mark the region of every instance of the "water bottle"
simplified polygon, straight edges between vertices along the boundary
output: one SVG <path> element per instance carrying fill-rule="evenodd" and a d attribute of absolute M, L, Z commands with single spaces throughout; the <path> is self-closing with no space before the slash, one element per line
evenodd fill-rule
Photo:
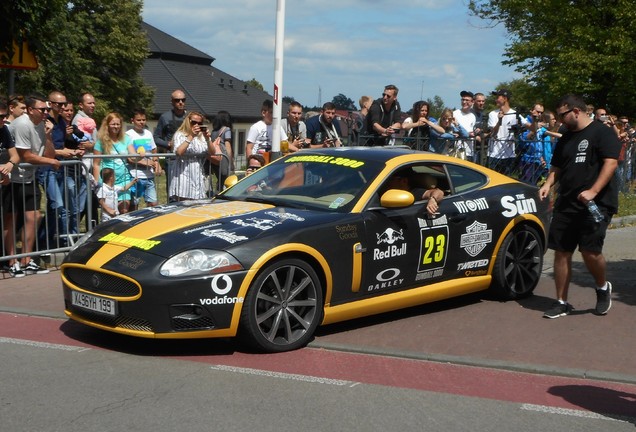
<path fill-rule="evenodd" d="M 604 217 L 599 208 L 594 201 L 595 200 L 589 200 L 587 204 L 588 209 L 593 218 L 596 223 L 601 222 L 604 218 Z"/>

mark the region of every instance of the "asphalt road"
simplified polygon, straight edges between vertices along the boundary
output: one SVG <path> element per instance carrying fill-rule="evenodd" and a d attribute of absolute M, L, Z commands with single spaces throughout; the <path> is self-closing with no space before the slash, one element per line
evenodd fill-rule
<path fill-rule="evenodd" d="M 321 328 L 309 348 L 279 355 L 256 355 L 243 352 L 230 340 L 164 341 L 138 340 L 85 327 L 64 318 L 59 272 L 19 279 L 0 278 L 0 417 L 5 431 L 139 430 L 271 430 L 513 430 L 633 430 L 636 420 L 636 364 L 633 359 L 636 345 L 636 294 L 634 290 L 636 228 L 610 229 L 605 254 L 608 260 L 608 277 L 614 284 L 614 304 L 609 314 L 601 318 L 592 313 L 595 301 L 591 278 L 576 255 L 571 297 L 577 313 L 553 321 L 540 317 L 553 298 L 552 255 L 547 253 L 543 276 L 534 296 L 524 301 L 501 303 L 478 294 Z"/>

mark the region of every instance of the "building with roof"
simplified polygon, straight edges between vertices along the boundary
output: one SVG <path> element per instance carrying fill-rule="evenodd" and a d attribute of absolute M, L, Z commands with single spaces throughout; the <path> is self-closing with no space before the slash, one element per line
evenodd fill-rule
<path fill-rule="evenodd" d="M 171 109 L 171 93 L 176 89 L 182 89 L 187 96 L 186 109 L 201 112 L 209 118 L 213 117 L 219 110 L 227 110 L 233 118 L 233 149 L 235 155 L 243 155 L 247 131 L 251 125 L 261 119 L 261 106 L 264 100 L 273 98 L 266 92 L 248 85 L 243 81 L 212 66 L 215 58 L 142 21 L 142 29 L 146 32 L 150 54 L 145 61 L 141 74 L 146 84 L 155 89 L 153 115 L 154 125 L 161 114 Z"/>

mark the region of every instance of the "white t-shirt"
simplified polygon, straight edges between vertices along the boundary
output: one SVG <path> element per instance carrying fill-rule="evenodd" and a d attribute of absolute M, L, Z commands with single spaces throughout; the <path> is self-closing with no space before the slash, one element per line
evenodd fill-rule
<path fill-rule="evenodd" d="M 457 109 L 453 112 L 453 116 L 457 121 L 469 134 L 474 131 L 475 126 L 476 122 L 476 118 L 475 114 L 471 111 L 467 113 L 463 112 L 461 109 Z M 467 156 L 472 156 L 474 148 L 474 140 L 463 140 L 459 142 L 459 148 L 464 148 Z"/>
<path fill-rule="evenodd" d="M 263 152 L 267 152 L 272 150 L 272 125 L 266 125 L 264 121 L 261 120 L 250 127 L 247 137 L 247 142 L 253 143 L 252 154 L 257 154 Z M 281 140 L 287 140 L 288 136 L 281 125 Z"/>
<path fill-rule="evenodd" d="M 125 132 L 131 139 L 134 149 L 134 153 L 141 154 L 146 154 L 150 155 L 157 147 L 152 134 L 149 130 L 144 129 L 142 134 L 140 134 L 133 129 L 131 129 Z M 132 164 L 128 164 L 130 173 L 132 177 L 136 177 L 140 179 L 150 179 L 154 178 L 154 172 L 151 168 L 144 165 Z M 137 159 L 140 161 L 143 159 Z"/>
<path fill-rule="evenodd" d="M 123 187 L 116 185 L 112 187 L 104 183 L 98 188 L 96 194 L 99 199 L 104 199 L 105 205 L 109 207 L 115 211 L 115 216 L 119 215 L 118 206 L 118 195 L 123 191 Z M 112 217 L 109 215 L 102 209 L 102 214 L 101 221 L 103 222 L 111 219 Z"/>
<path fill-rule="evenodd" d="M 516 110 L 510 109 L 502 118 L 502 122 L 497 132 L 497 135 L 490 138 L 488 156 L 493 158 L 502 159 L 514 158 L 516 156 L 515 151 L 515 141 L 514 132 L 509 129 L 518 123 L 522 126 L 528 123 L 524 116 L 516 115 Z M 489 113 L 488 121 L 488 125 L 491 129 L 495 127 L 499 120 L 498 114 L 501 110 L 495 109 Z"/>

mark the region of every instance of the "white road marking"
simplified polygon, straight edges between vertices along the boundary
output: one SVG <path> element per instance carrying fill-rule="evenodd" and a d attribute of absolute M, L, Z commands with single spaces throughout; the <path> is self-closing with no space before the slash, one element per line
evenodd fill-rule
<path fill-rule="evenodd" d="M 256 369 L 236 367 L 223 365 L 212 365 L 211 369 L 230 372 L 252 375 L 300 381 L 307 382 L 341 386 L 348 386 L 352 387 L 358 384 L 357 382 L 343 380 L 339 380 L 320 377 L 302 375 L 277 372 Z"/>
<path fill-rule="evenodd" d="M 19 339 L 12 338 L 0 337 L 0 343 L 14 344 L 16 345 L 31 346 L 41 348 L 55 349 L 59 350 L 70 351 L 82 352 L 91 349 L 84 347 L 77 347 L 73 346 L 34 341 Z"/>
<path fill-rule="evenodd" d="M 625 422 L 632 422 L 635 418 L 624 416 L 608 416 L 588 411 L 579 410 L 562 408 L 531 404 L 522 404 L 520 409 L 524 410 L 571 416 L 585 418 L 614 421 Z"/>

